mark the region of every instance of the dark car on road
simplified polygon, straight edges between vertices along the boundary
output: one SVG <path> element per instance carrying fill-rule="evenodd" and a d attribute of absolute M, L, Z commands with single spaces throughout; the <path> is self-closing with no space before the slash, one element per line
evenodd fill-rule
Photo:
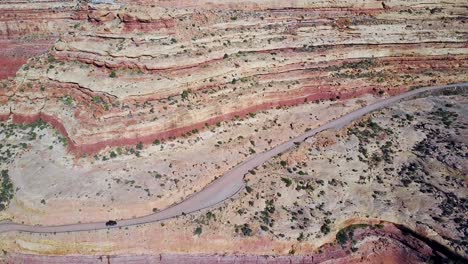
<path fill-rule="evenodd" d="M 117 224 L 117 222 L 113 220 L 110 220 L 106 222 L 106 226 L 113 226 Z"/>

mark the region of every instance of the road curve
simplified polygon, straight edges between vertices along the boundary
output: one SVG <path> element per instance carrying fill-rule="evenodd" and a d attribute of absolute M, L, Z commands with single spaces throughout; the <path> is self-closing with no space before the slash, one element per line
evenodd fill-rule
<path fill-rule="evenodd" d="M 140 217 L 130 219 L 120 220 L 113 228 L 149 223 L 172 218 L 183 214 L 187 214 L 211 207 L 220 203 L 231 197 L 240 191 L 244 186 L 244 176 L 251 170 L 261 165 L 270 159 L 290 149 L 295 145 L 320 132 L 329 129 L 339 129 L 364 115 L 379 109 L 386 107 L 402 100 L 426 93 L 447 89 L 468 88 L 468 82 L 442 86 L 425 87 L 413 90 L 391 97 L 385 99 L 352 112 L 292 139 L 281 144 L 265 152 L 259 153 L 239 164 L 197 193 L 190 196 L 185 200 L 177 204 L 155 213 Z M 0 233 L 17 231 L 35 233 L 52 233 L 86 231 L 110 228 L 103 222 L 81 223 L 65 225 L 51 226 L 26 225 L 8 222 L 0 224 Z"/>

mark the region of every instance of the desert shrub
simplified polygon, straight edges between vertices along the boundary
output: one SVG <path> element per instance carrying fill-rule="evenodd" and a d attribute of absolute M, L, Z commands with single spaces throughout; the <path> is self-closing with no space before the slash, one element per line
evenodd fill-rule
<path fill-rule="evenodd" d="M 201 235 L 202 231 L 202 229 L 200 226 L 198 227 L 194 230 L 194 235 L 198 235 L 197 236 Z"/>
<path fill-rule="evenodd" d="M 8 172 L 8 170 L 2 170 L 1 173 L 0 197 L 0 211 L 5 209 L 13 197 L 14 193 L 13 184 L 10 179 Z"/>
<path fill-rule="evenodd" d="M 292 184 L 292 180 L 291 179 L 282 177 L 281 179 L 286 185 L 286 187 L 288 187 Z"/>
<path fill-rule="evenodd" d="M 327 224 L 323 224 L 320 229 L 322 233 L 326 235 L 327 234 L 330 232 L 330 228 Z"/>

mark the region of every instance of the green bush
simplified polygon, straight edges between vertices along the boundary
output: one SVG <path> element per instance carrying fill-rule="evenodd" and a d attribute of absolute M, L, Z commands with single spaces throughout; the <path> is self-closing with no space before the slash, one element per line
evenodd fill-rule
<path fill-rule="evenodd" d="M 323 224 L 320 229 L 322 233 L 326 235 L 327 234 L 330 232 L 330 228 L 327 224 Z"/>
<path fill-rule="evenodd" d="M 288 187 L 292 184 L 292 180 L 291 179 L 282 177 L 281 179 L 286 185 L 286 187 Z"/>
<path fill-rule="evenodd" d="M 244 236 L 251 236 L 252 234 L 252 230 L 249 226 L 248 224 L 244 224 L 241 228 L 241 230 Z"/>
<path fill-rule="evenodd" d="M 197 236 L 201 235 L 202 231 L 202 228 L 201 227 L 197 227 L 194 231 L 194 235 L 198 235 Z"/>
<path fill-rule="evenodd" d="M 353 239 L 354 234 L 354 230 L 358 229 L 359 228 L 364 228 L 369 226 L 366 224 L 354 224 L 342 229 L 336 234 L 336 238 L 337 242 L 341 245 L 343 245 L 348 241 Z"/>
<path fill-rule="evenodd" d="M 8 170 L 2 170 L 1 173 L 0 197 L 0 211 L 5 209 L 8 204 L 13 197 L 14 193 L 13 184 L 10 179 L 8 172 Z"/>
<path fill-rule="evenodd" d="M 136 149 L 141 150 L 143 149 L 143 144 L 144 143 L 140 142 L 136 145 Z"/>
<path fill-rule="evenodd" d="M 184 90 L 181 95 L 181 97 L 183 101 L 188 100 L 188 98 L 190 91 L 186 90 Z"/>
<path fill-rule="evenodd" d="M 74 101 L 74 100 L 71 96 L 67 95 L 67 96 L 62 97 L 62 99 L 64 103 L 64 104 L 69 106 L 73 105 Z"/>

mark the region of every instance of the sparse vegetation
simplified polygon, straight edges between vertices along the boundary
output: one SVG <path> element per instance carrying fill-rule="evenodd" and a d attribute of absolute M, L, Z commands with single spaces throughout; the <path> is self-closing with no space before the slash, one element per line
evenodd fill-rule
<path fill-rule="evenodd" d="M 184 90 L 181 95 L 182 100 L 185 101 L 189 99 L 189 97 L 190 91 L 188 90 Z"/>
<path fill-rule="evenodd" d="M 200 227 L 197 227 L 194 231 L 194 235 L 199 236 L 202 234 L 202 227 L 198 226 Z"/>
<path fill-rule="evenodd" d="M 251 236 L 252 234 L 252 230 L 249 226 L 248 224 L 244 224 L 241 228 L 242 234 L 245 236 Z"/>
<path fill-rule="evenodd" d="M 143 144 L 144 143 L 140 142 L 136 145 L 136 149 L 141 150 L 143 149 Z"/>
<path fill-rule="evenodd" d="M 281 179 L 286 185 L 286 187 L 288 187 L 292 185 L 292 180 L 288 178 L 282 177 Z"/>
<path fill-rule="evenodd" d="M 14 193 L 13 184 L 10 179 L 9 175 L 8 170 L 2 170 L 1 172 L 1 176 L 0 203 L 0 211 L 4 210 L 6 208 L 13 197 Z"/>
<path fill-rule="evenodd" d="M 320 229 L 322 233 L 326 235 L 327 234 L 330 232 L 330 228 L 327 224 L 323 224 Z"/>
<path fill-rule="evenodd" d="M 336 235 L 336 239 L 339 244 L 342 245 L 346 244 L 347 242 L 352 240 L 353 238 L 354 232 L 355 230 L 361 228 L 365 228 L 369 226 L 366 224 L 354 224 L 356 225 L 351 225 L 347 227 L 340 230 Z"/>
<path fill-rule="evenodd" d="M 93 96 L 92 99 L 93 102 L 97 104 L 104 102 L 103 101 L 101 97 L 97 96 Z"/>
<path fill-rule="evenodd" d="M 62 101 L 63 101 L 65 105 L 70 106 L 74 104 L 74 101 L 72 97 L 68 95 L 63 97 L 62 96 Z"/>

